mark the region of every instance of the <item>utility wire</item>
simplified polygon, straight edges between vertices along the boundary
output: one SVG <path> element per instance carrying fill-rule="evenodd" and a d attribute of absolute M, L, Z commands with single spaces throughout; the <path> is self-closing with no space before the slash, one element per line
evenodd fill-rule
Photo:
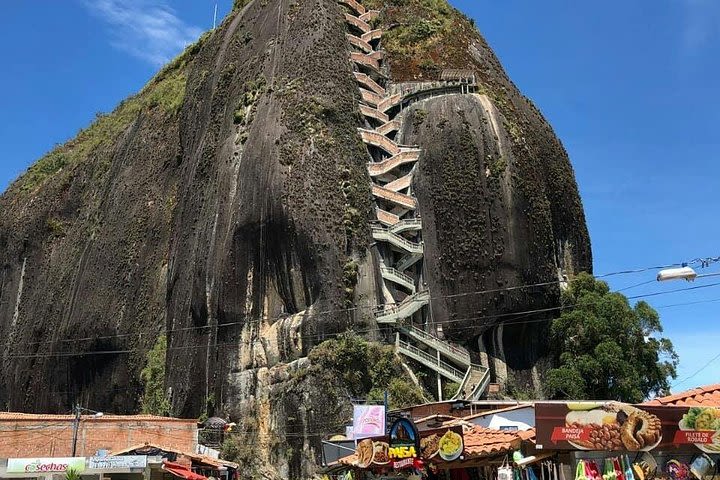
<path fill-rule="evenodd" d="M 720 354 L 717 354 L 704 365 L 693 373 L 682 380 L 674 383 L 670 387 L 673 388 L 684 383 L 693 378 L 703 371 L 712 364 L 720 358 Z"/>
<path fill-rule="evenodd" d="M 544 282 L 468 292 L 431 297 L 430 301 L 462 297 L 466 296 L 495 293 L 545 286 L 558 285 L 565 282 L 564 279 Z M 278 321 L 293 315 L 288 315 L 273 317 L 267 316 L 248 318 L 238 322 L 231 322 L 215 325 L 206 325 L 180 328 L 160 331 L 159 334 L 166 334 L 187 331 L 197 331 L 216 327 L 221 328 L 243 325 L 252 321 Z M 124 338 L 137 336 L 142 337 L 142 332 L 78 338 L 58 339 L 52 343 L 63 343 Z M 334 313 L 346 313 L 361 310 L 377 310 L 378 306 L 364 305 L 360 305 L 349 308 L 336 309 L 314 312 L 313 316 L 317 318 L 323 315 Z M 681 265 L 679 263 L 670 265 L 656 266 L 607 273 L 594 277 L 601 278 L 619 275 L 644 272 Z M 654 283 L 654 279 L 645 282 L 618 290 L 620 292 L 646 284 Z M 24 346 L 48 344 L 47 341 L 25 342 Z M 521 314 L 526 312 L 517 312 L 509 315 Z"/>
<path fill-rule="evenodd" d="M 10 355 L 5 356 L 6 359 L 21 358 L 33 358 L 74 357 L 90 355 L 111 355 L 126 354 L 145 351 L 140 349 L 119 349 L 115 350 L 76 352 L 54 352 Z M 578 304 L 572 304 L 515 312 L 483 316 L 476 316 L 452 319 L 436 323 L 442 325 L 475 320 L 494 320 L 505 317 L 528 316 L 532 314 L 543 313 L 572 308 Z M 711 284 L 651 293 L 626 297 L 629 300 L 644 298 L 720 286 L 720 282 Z M 343 334 L 344 331 L 332 334 L 313 335 L 299 336 L 304 340 L 321 340 L 330 339 Z M 519 319 L 505 321 L 502 325 L 527 324 L 549 322 L 547 318 L 527 320 L 518 321 Z M 176 347 L 168 346 L 166 351 L 177 351 L 207 348 L 207 345 L 187 345 Z M 213 347 L 233 346 L 237 348 L 238 342 L 229 342 L 225 343 L 216 343 Z M 369 329 L 367 330 L 356 330 L 355 333 L 371 333 L 377 329 Z M 469 327 L 462 327 L 455 330 L 474 329 L 478 327 L 474 325 Z M 226 326 L 229 324 L 219 324 L 218 327 Z M 239 324 L 245 322 L 237 322 L 233 324 Z"/>

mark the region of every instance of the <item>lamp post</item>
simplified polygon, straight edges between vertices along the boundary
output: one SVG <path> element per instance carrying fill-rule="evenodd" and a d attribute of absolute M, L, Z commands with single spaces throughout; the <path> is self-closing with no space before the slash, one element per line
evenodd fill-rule
<path fill-rule="evenodd" d="M 85 411 L 93 414 L 94 418 L 99 418 L 103 416 L 103 412 L 100 412 L 81 407 L 79 404 L 76 404 L 73 410 L 74 410 L 73 430 L 72 445 L 72 452 L 71 456 L 74 457 L 76 456 L 77 439 L 82 412 Z"/>

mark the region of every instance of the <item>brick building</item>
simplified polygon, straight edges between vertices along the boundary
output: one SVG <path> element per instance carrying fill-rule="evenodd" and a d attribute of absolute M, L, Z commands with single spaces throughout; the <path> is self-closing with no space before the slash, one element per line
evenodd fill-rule
<path fill-rule="evenodd" d="M 76 456 L 94 456 L 98 450 L 117 451 L 141 444 L 154 444 L 181 451 L 196 452 L 198 437 L 197 421 L 193 419 L 182 419 L 143 415 L 106 415 L 99 417 L 83 415 L 79 423 Z M 0 412 L 0 458 L 29 457 L 66 457 L 71 455 L 74 419 L 74 415 L 55 415 Z"/>

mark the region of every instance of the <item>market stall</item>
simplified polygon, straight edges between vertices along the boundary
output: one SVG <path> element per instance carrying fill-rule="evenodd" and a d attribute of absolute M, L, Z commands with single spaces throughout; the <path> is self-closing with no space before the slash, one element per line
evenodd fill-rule
<path fill-rule="evenodd" d="M 552 450 L 559 461 L 559 480 L 710 480 L 720 476 L 718 465 L 720 454 L 720 407 L 708 406 L 694 407 L 654 405 L 632 405 L 615 402 L 548 402 L 535 404 L 538 451 Z"/>
<path fill-rule="evenodd" d="M 532 445 L 535 431 L 506 431 L 484 428 L 460 421 L 446 422 L 442 427 L 419 432 L 410 419 L 401 419 L 394 423 L 386 436 L 362 439 L 357 444 L 356 452 L 331 465 L 326 472 L 331 477 L 349 480 L 398 479 L 463 480 L 496 480 L 498 469 L 513 459 L 513 452 L 534 452 Z"/>

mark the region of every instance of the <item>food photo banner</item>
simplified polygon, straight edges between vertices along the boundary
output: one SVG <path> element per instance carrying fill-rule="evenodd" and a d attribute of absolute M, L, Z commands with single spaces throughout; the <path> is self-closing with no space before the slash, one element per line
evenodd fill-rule
<path fill-rule="evenodd" d="M 720 453 L 720 407 L 689 407 L 634 405 L 615 402 L 548 402 L 535 404 L 537 448 L 551 450 L 630 451 L 679 450 L 691 452 Z"/>
<path fill-rule="evenodd" d="M 419 433 L 413 423 L 405 418 L 397 421 L 392 425 L 388 436 L 364 439 L 357 444 L 355 466 L 364 469 L 390 469 L 401 470 L 409 468 L 420 469 L 427 462 L 450 462 L 462 458 L 464 451 L 463 431 L 461 427 L 451 427 Z"/>

